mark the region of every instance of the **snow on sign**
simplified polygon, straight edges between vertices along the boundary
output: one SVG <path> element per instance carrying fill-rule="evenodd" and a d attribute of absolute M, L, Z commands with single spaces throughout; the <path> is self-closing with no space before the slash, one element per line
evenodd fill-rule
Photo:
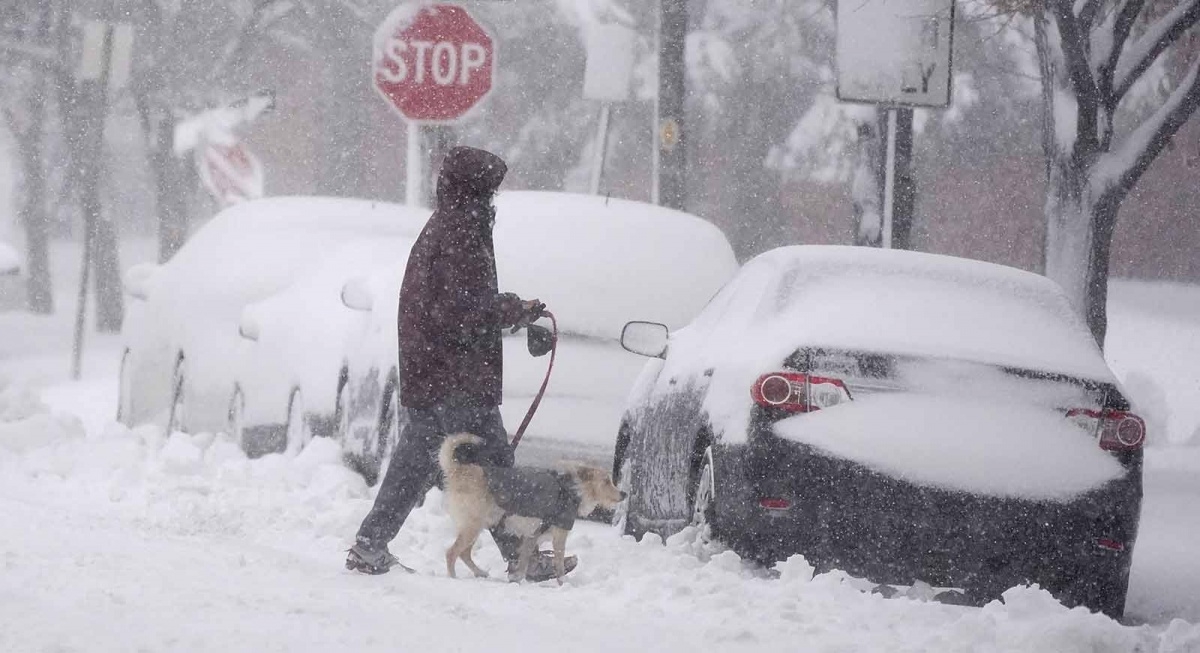
<path fill-rule="evenodd" d="M 951 55 L 954 13 L 952 0 L 838 0 L 836 56 L 839 100 L 901 106 L 947 107 L 950 103 Z"/>
<path fill-rule="evenodd" d="M 256 156 L 243 144 L 236 142 L 228 146 L 211 142 L 196 150 L 196 164 L 198 173 L 202 182 L 216 200 L 223 206 L 228 206 L 242 201 L 261 198 L 264 190 L 264 177 L 262 164 Z"/>
<path fill-rule="evenodd" d="M 450 123 L 459 120 L 482 101 L 492 90 L 495 67 L 495 54 L 492 36 L 462 7 L 450 4 L 415 5 L 402 3 L 383 21 L 375 33 L 372 66 L 373 85 L 386 101 L 407 120 L 423 123 Z"/>

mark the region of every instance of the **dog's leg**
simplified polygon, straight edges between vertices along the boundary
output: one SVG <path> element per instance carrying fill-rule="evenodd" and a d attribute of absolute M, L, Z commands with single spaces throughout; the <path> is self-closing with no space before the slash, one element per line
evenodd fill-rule
<path fill-rule="evenodd" d="M 470 532 L 464 530 L 459 532 L 455 540 L 446 552 L 446 562 L 448 574 L 451 578 L 456 578 L 455 564 L 461 555 L 463 550 L 469 550 L 475 540 L 471 536 Z"/>
<path fill-rule="evenodd" d="M 557 582 L 561 587 L 565 574 L 565 544 L 569 531 L 559 528 L 553 528 L 552 541 L 555 569 Z"/>
<path fill-rule="evenodd" d="M 472 556 L 474 543 L 482 531 L 482 527 L 476 530 L 471 542 L 460 554 L 460 558 L 467 566 L 477 578 L 485 578 L 489 577 L 488 573 L 477 565 L 473 560 Z"/>
<path fill-rule="evenodd" d="M 533 537 L 524 537 L 521 542 L 519 553 L 517 568 L 515 572 L 509 575 L 510 582 L 524 582 L 533 555 L 537 547 L 537 540 Z"/>

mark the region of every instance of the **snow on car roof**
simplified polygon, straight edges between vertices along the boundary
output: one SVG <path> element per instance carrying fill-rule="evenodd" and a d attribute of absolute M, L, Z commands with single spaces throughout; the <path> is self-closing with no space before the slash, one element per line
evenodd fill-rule
<path fill-rule="evenodd" d="M 321 197 L 277 197 L 242 203 L 224 210 L 197 232 L 166 267 L 181 278 L 194 299 L 198 296 L 226 297 L 234 287 L 241 296 L 262 297 L 285 286 L 305 271 L 313 268 L 340 243 L 377 235 L 417 235 L 430 214 L 427 208 L 412 208 L 390 203 L 353 199 Z"/>
<path fill-rule="evenodd" d="M 1044 276 L 1004 266 L 954 257 L 895 250 L 831 246 L 798 246 L 777 249 L 762 255 L 749 264 L 770 266 L 774 272 L 752 319 L 763 325 L 774 322 L 786 325 L 790 348 L 802 345 L 950 358 L 1061 374 L 1110 383 L 1114 379 L 1088 329 L 1061 289 Z"/>
<path fill-rule="evenodd" d="M 1047 372 L 1111 383 L 1114 378 L 1085 326 L 1057 285 L 1041 276 L 995 264 L 917 252 L 841 246 L 794 246 L 775 249 L 749 261 L 735 279 L 691 325 L 672 336 L 672 347 L 699 352 L 685 361 L 668 358 L 666 375 L 695 377 L 708 368 L 715 370 L 704 404 L 715 431 L 734 438 L 744 437 L 750 410 L 749 387 L 761 374 L 778 370 L 789 355 L 802 346 L 864 351 L 959 360 Z"/>
<path fill-rule="evenodd" d="M 685 325 L 735 272 L 738 264 L 727 239 L 717 227 L 697 216 L 642 202 L 560 192 L 502 191 L 496 197 L 497 218 L 495 240 L 500 289 L 543 300 L 555 314 L 563 331 L 605 338 L 618 338 L 625 323 L 632 320 L 653 320 L 675 328 Z"/>

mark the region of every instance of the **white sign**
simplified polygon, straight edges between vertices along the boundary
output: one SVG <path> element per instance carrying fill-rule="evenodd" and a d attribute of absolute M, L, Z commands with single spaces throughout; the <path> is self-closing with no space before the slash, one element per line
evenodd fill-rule
<path fill-rule="evenodd" d="M 586 39 L 587 53 L 583 93 L 584 99 L 608 102 L 621 102 L 629 99 L 636 54 L 636 32 L 619 24 L 594 25 L 588 30 Z"/>
<path fill-rule="evenodd" d="M 839 100 L 899 106 L 949 107 L 951 91 L 951 58 L 954 12 L 952 0 L 838 0 L 836 55 Z"/>

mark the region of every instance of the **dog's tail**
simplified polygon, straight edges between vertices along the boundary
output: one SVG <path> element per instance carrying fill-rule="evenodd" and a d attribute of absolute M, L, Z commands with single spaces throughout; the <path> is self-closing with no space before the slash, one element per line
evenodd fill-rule
<path fill-rule="evenodd" d="M 474 464 L 478 457 L 478 452 L 484 442 L 482 438 L 468 433 L 459 433 L 448 436 L 444 441 L 439 451 L 439 464 L 444 474 L 449 477 L 464 464 Z"/>

